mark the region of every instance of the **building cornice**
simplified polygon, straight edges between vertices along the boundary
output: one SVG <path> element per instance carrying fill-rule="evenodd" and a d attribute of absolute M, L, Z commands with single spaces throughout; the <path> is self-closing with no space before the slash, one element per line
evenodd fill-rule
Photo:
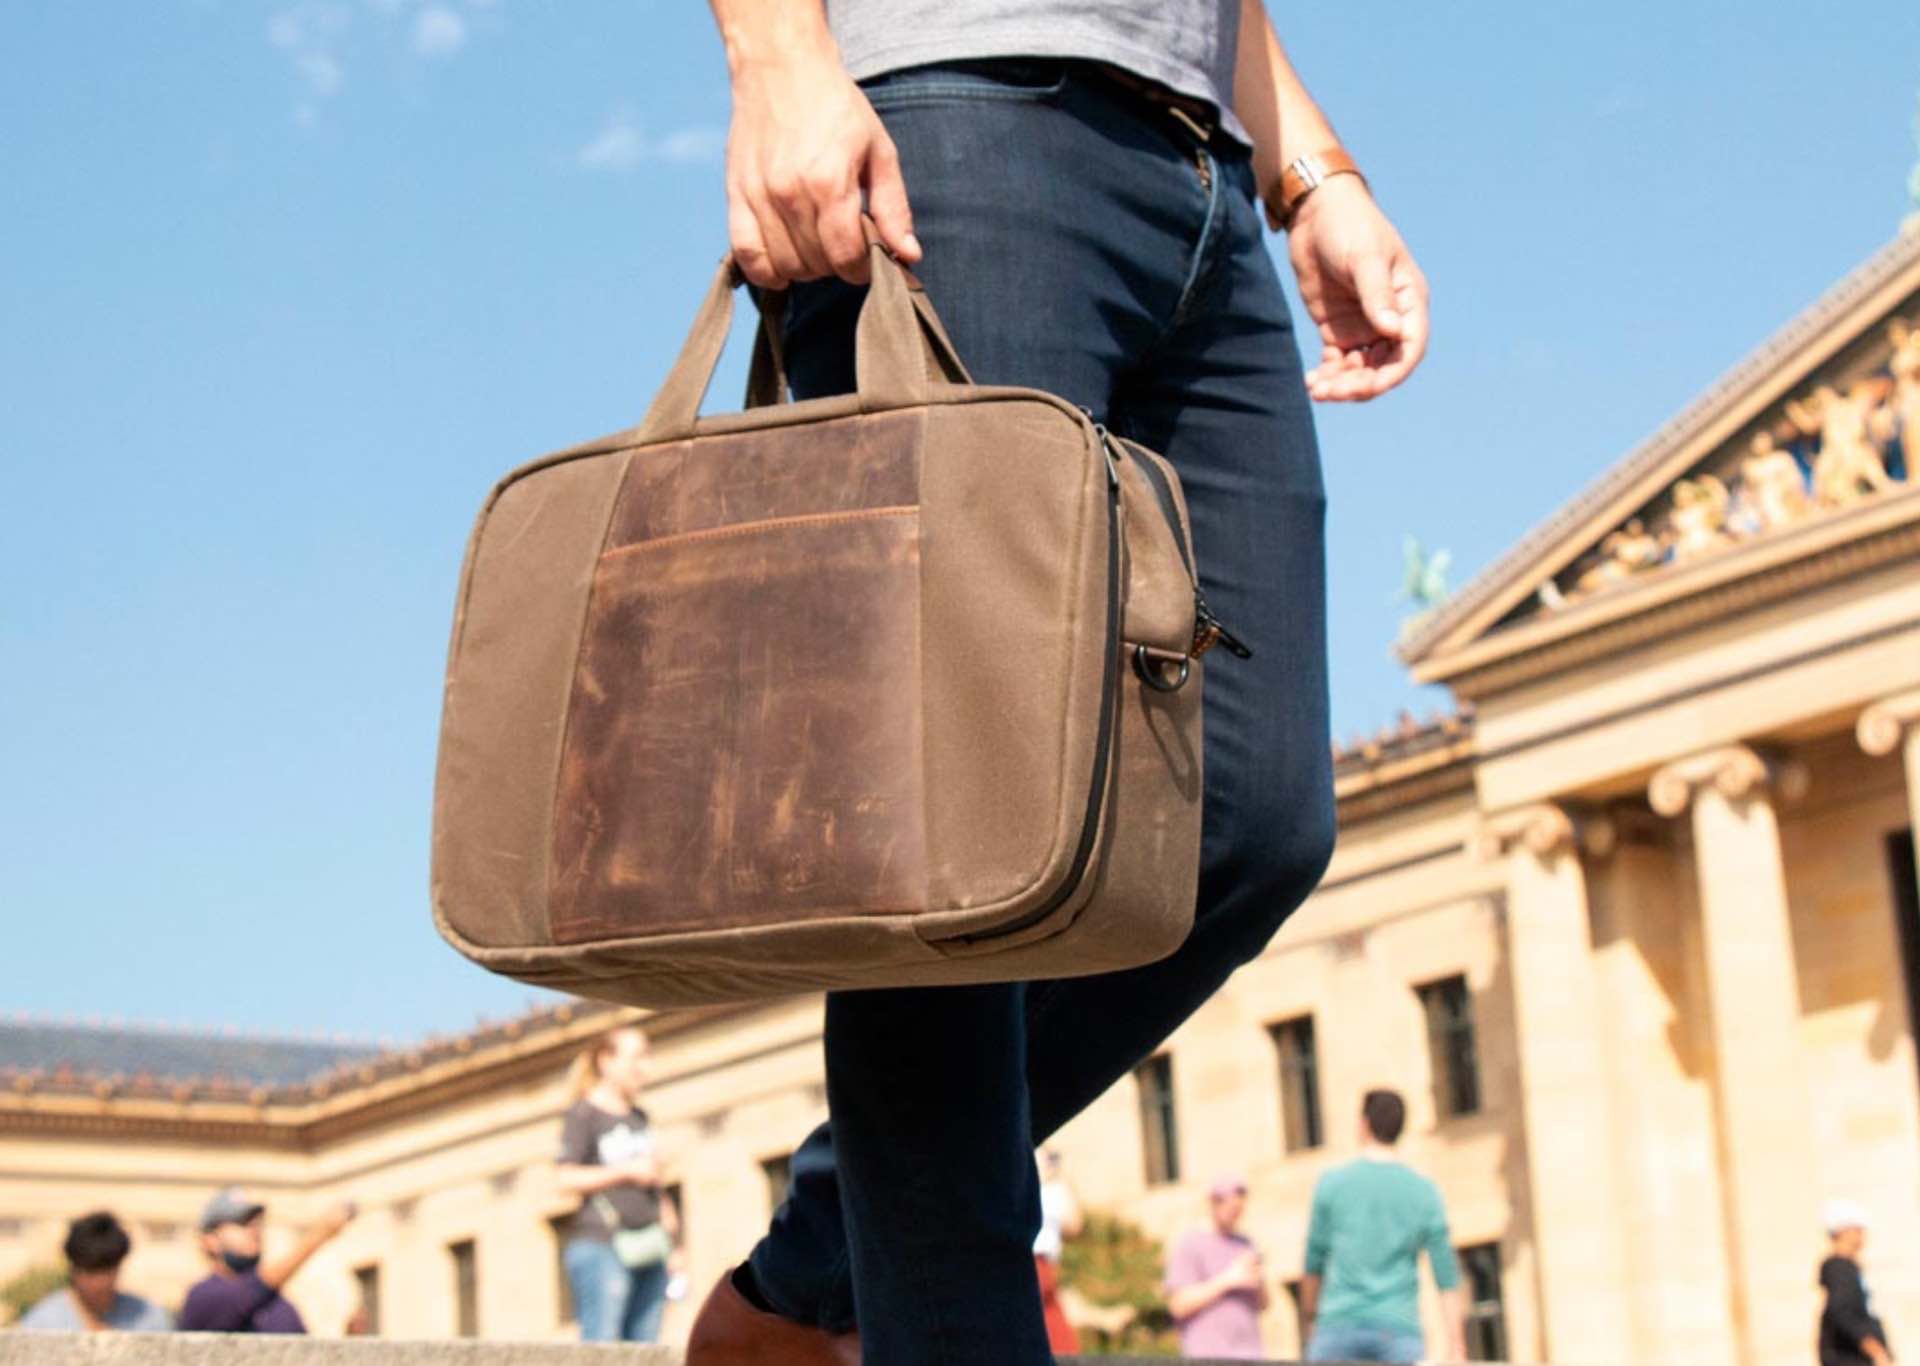
<path fill-rule="evenodd" d="M 1871 572 L 1897 562 L 1920 557 L 1920 489 L 1912 489 L 1746 546 L 1721 556 L 1676 569 L 1525 624 L 1461 651 L 1440 666 L 1417 675 L 1425 682 L 1444 681 L 1463 701 L 1474 701 L 1558 673 Z"/>
<path fill-rule="evenodd" d="M 129 1137 L 186 1142 L 260 1146 L 281 1151 L 308 1151 L 347 1135 L 553 1072 L 589 1040 L 625 1019 L 642 1021 L 655 1041 L 752 1008 L 750 1003 L 653 1013 L 592 1001 L 561 1004 L 338 1069 L 296 1086 L 248 1089 L 210 1080 L 142 1083 L 139 1079 L 0 1071 L 0 1134 Z"/>

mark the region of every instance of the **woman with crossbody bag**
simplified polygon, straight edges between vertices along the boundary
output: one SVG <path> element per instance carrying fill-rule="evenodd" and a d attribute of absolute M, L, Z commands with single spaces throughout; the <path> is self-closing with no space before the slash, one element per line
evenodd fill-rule
<path fill-rule="evenodd" d="M 647 1040 L 639 1028 L 628 1026 L 605 1033 L 581 1052 L 570 1073 L 574 1099 L 563 1120 L 557 1176 L 561 1188 L 580 1196 L 582 1202 L 569 1223 L 563 1258 L 583 1341 L 657 1341 L 669 1277 L 678 1267 L 678 1211 L 661 1186 L 650 1122 L 639 1101 L 650 1071 Z"/>

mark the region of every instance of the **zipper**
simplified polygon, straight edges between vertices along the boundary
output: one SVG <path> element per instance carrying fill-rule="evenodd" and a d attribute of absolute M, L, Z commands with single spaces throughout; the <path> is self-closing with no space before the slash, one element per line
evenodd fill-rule
<path fill-rule="evenodd" d="M 1098 833 L 1113 740 L 1120 646 L 1121 608 L 1120 560 L 1121 553 L 1120 482 L 1111 441 L 1103 425 L 1093 423 L 1107 471 L 1107 520 L 1109 535 L 1107 562 L 1107 620 L 1101 694 L 1101 722 L 1081 834 L 1068 873 L 1056 893 L 1039 906 L 1005 924 L 976 934 L 959 936 L 956 942 L 970 944 L 1015 934 L 1050 916 L 1072 896 L 1084 879 Z"/>
<path fill-rule="evenodd" d="M 1195 605 L 1195 629 L 1189 655 L 1196 658 L 1217 644 L 1239 659 L 1252 658 L 1252 649 L 1229 631 L 1213 614 L 1204 597 L 1186 537 L 1183 531 L 1171 485 L 1157 462 L 1147 457 L 1130 457 L 1146 477 L 1169 527 L 1193 585 Z M 1118 444 L 1101 428 L 1102 435 L 1113 445 Z"/>

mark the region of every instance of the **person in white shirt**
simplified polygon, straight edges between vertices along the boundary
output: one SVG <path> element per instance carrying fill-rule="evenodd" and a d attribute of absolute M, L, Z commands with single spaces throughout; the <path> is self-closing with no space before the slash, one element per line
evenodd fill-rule
<path fill-rule="evenodd" d="M 1077 1236 L 1085 1224 L 1076 1195 L 1061 1171 L 1062 1161 L 1058 1149 L 1046 1148 L 1040 1154 L 1042 1223 L 1033 1247 L 1050 1347 L 1056 1352 L 1078 1353 L 1079 1338 L 1058 1299 L 1060 1263 L 1066 1238 Z"/>

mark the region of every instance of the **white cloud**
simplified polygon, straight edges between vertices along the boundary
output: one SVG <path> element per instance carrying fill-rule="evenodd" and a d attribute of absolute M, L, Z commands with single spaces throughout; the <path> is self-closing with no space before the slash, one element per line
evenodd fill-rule
<path fill-rule="evenodd" d="M 658 144 L 658 154 L 665 160 L 684 163 L 712 161 L 724 151 L 726 137 L 724 129 L 711 125 L 685 127 L 665 135 Z"/>
<path fill-rule="evenodd" d="M 644 162 L 658 161 L 682 164 L 709 161 L 716 158 L 725 147 L 725 131 L 712 125 L 693 125 L 674 130 L 656 138 L 647 135 L 628 109 L 616 109 L 599 132 L 580 149 L 576 156 L 579 166 L 589 170 L 622 172 L 632 170 Z"/>
<path fill-rule="evenodd" d="M 312 128 L 320 122 L 327 102 L 344 88 L 349 64 L 369 42 L 382 45 L 404 44 L 409 56 L 426 62 L 450 58 L 465 48 L 475 33 L 496 33 L 502 28 L 503 0 L 363 0 L 281 0 L 266 22 L 267 42 L 287 60 L 299 84 L 293 115 L 298 126 Z M 376 16 L 371 27 L 363 17 L 356 31 L 355 14 Z"/>
<path fill-rule="evenodd" d="M 413 33 L 413 49 L 419 55 L 430 58 L 447 57 L 458 51 L 465 44 L 467 33 L 466 22 L 454 11 L 435 4 L 421 12 L 415 21 Z"/>
<path fill-rule="evenodd" d="M 633 168 L 643 159 L 645 147 L 644 136 L 626 111 L 616 111 L 597 135 L 578 152 L 579 165 L 589 169 L 624 170 Z"/>
<path fill-rule="evenodd" d="M 269 17 L 267 32 L 269 43 L 287 56 L 310 98 L 301 104 L 300 122 L 310 124 L 315 114 L 313 101 L 336 95 L 344 81 L 344 69 L 338 51 L 351 16 L 345 6 L 323 0 L 301 0 Z"/>

